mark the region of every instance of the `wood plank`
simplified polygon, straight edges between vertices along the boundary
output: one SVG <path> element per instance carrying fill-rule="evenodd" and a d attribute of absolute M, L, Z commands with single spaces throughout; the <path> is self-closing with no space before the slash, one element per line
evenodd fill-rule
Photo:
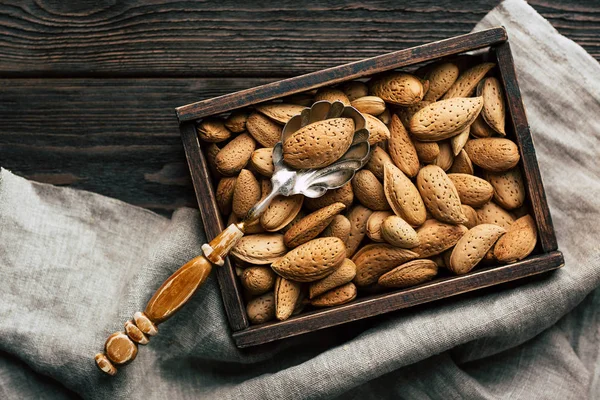
<path fill-rule="evenodd" d="M 22 77 L 51 76 L 71 77 L 78 76 L 189 76 L 294 76 L 466 33 L 489 11 L 498 4 L 499 0 L 482 0 L 467 2 L 449 0 L 401 2 L 390 0 L 362 3 L 343 1 L 324 2 L 317 0 L 298 1 L 284 0 L 269 4 L 228 0 L 209 2 L 154 0 L 100 1 L 10 0 L 0 3 L 0 73 L 6 76 Z M 595 0 L 532 0 L 531 4 L 561 32 L 582 45 L 596 58 L 600 57 L 600 4 Z"/>
<path fill-rule="evenodd" d="M 34 180 L 89 190 L 132 203 L 168 215 L 176 208 L 183 206 L 197 207 L 179 131 L 175 108 L 187 102 L 216 96 L 270 82 L 269 79 L 237 79 L 10 79 L 0 80 L 2 95 L 0 99 L 0 165 L 20 175 Z"/>
<path fill-rule="evenodd" d="M 271 83 L 266 85 L 227 95 L 190 104 L 177 108 L 177 114 L 180 121 L 185 121 L 218 114 L 265 101 L 279 98 L 328 85 L 333 85 L 350 80 L 367 77 L 382 72 L 423 62 L 450 55 L 483 48 L 506 40 L 507 36 L 504 28 L 500 27 L 447 39 L 355 62 Z"/>
<path fill-rule="evenodd" d="M 232 334 L 237 346 L 242 348 L 270 342 L 281 339 L 385 313 L 465 293 L 498 284 L 513 281 L 559 268 L 564 265 L 563 253 L 557 252 L 531 257 L 527 259 L 513 264 L 477 270 L 465 275 L 439 279 L 432 282 L 411 288 L 369 297 L 362 298 L 341 306 L 305 313 L 281 322 L 273 322 L 252 327 Z"/>

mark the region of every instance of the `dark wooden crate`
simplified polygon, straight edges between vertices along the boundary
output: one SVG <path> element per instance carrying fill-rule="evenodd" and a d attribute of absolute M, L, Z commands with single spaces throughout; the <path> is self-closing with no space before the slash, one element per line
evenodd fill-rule
<path fill-rule="evenodd" d="M 341 306 L 304 313 L 282 322 L 277 321 L 250 327 L 248 321 L 238 279 L 229 261 L 216 271 L 234 341 L 238 347 L 248 347 L 404 308 L 519 279 L 559 268 L 564 264 L 562 253 L 557 250 L 557 242 L 522 101 L 506 31 L 501 27 L 448 39 L 288 79 L 176 108 L 183 142 L 207 238 L 212 239 L 225 227 L 216 204 L 213 184 L 195 128 L 195 121 L 208 116 L 220 114 L 262 102 L 391 70 L 488 47 L 490 52 L 483 56 L 496 62 L 507 99 L 507 133 L 518 145 L 522 160 L 520 164 L 527 189 L 529 206 L 538 226 L 539 242 L 534 254 L 519 262 L 475 270 L 466 275 L 440 278 L 415 287 L 363 297 Z"/>

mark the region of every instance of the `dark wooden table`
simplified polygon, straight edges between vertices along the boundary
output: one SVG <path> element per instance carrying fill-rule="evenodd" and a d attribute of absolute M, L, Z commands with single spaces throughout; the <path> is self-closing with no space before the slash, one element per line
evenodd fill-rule
<path fill-rule="evenodd" d="M 178 1 L 56 0 L 13 0 L 0 3 L 0 68 L 2 91 L 0 99 L 0 165 L 30 179 L 94 191 L 166 214 L 181 206 L 196 206 L 174 112 L 176 106 L 261 84 L 273 80 L 304 73 L 468 32 L 499 1 L 495 0 L 464 1 L 430 0 L 360 2 L 356 1 L 299 1 L 279 0 L 271 5 L 227 0 L 209 2 Z M 529 3 L 562 33 L 580 44 L 596 58 L 600 58 L 600 2 L 596 0 L 534 0 Z"/>

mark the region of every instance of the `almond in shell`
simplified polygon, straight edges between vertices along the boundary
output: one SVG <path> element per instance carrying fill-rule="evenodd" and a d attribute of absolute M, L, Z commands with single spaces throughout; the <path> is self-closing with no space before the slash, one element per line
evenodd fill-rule
<path fill-rule="evenodd" d="M 409 127 L 410 121 L 414 114 L 428 105 L 432 104 L 432 102 L 423 100 L 423 101 L 417 103 L 409 106 L 404 107 L 400 107 L 397 109 L 397 113 L 402 122 L 405 127 Z"/>
<path fill-rule="evenodd" d="M 276 275 L 275 274 L 270 267 L 260 266 L 251 266 L 251 267 L 244 269 L 240 278 L 242 285 L 251 295 L 261 295 L 269 291 L 274 287 Z"/>
<path fill-rule="evenodd" d="M 439 148 L 439 154 L 433 162 L 433 164 L 439 167 L 445 171 L 449 170 L 454 162 L 454 156 L 452 150 L 451 144 L 447 141 L 438 142 Z"/>
<path fill-rule="evenodd" d="M 465 150 L 463 148 L 454 159 L 453 163 L 448 172 L 451 173 L 462 173 L 474 175 L 474 170 L 473 165 Z"/>
<path fill-rule="evenodd" d="M 386 218 L 383 222 L 381 228 L 381 236 L 385 241 L 394 246 L 404 248 L 411 249 L 419 245 L 419 239 L 415 230 L 405 221 L 401 218 L 395 215 Z"/>
<path fill-rule="evenodd" d="M 537 242 L 537 228 L 534 219 L 529 215 L 525 215 L 514 222 L 508 229 L 506 234 L 499 239 L 494 248 L 494 257 L 499 261 L 505 263 L 512 263 L 523 259 L 529 255 L 534 249 Z"/>
<path fill-rule="evenodd" d="M 437 141 L 452 137 L 460 133 L 470 125 L 479 114 L 483 106 L 483 101 L 482 97 L 468 98 L 461 97 L 438 101 L 427 106 L 415 113 L 410 120 L 409 126 L 411 134 L 417 139 L 423 141 Z"/>
<path fill-rule="evenodd" d="M 368 95 L 368 88 L 366 84 L 362 82 L 358 81 L 351 81 L 341 85 L 341 89 L 345 94 L 350 101 L 353 101 L 357 99 Z"/>
<path fill-rule="evenodd" d="M 301 209 L 291 222 L 290 222 L 278 231 L 283 234 L 287 233 L 288 230 L 292 228 L 301 220 L 307 215 L 307 212 L 303 209 Z"/>
<path fill-rule="evenodd" d="M 391 158 L 396 166 L 409 177 L 414 177 L 418 173 L 420 165 L 416 149 L 404 126 L 397 115 L 392 115 L 390 130 L 390 138 L 388 142 L 388 150 Z"/>
<path fill-rule="evenodd" d="M 338 202 L 310 214 L 306 216 L 285 233 L 284 238 L 285 245 L 289 248 L 294 248 L 315 238 L 330 224 L 335 216 L 345 209 L 345 205 Z"/>
<path fill-rule="evenodd" d="M 425 142 L 414 140 L 413 143 L 419 160 L 423 163 L 430 163 L 435 162 L 436 158 L 440 155 L 440 148 L 437 142 Z"/>
<path fill-rule="evenodd" d="M 256 143 L 252 137 L 247 133 L 243 133 L 236 137 L 220 150 L 215 159 L 215 164 L 218 172 L 224 175 L 229 176 L 239 173 L 246 165 L 250 159 L 256 147 Z"/>
<path fill-rule="evenodd" d="M 315 298 L 311 302 L 311 304 L 316 307 L 330 307 L 345 304 L 355 299 L 357 295 L 357 290 L 355 285 L 351 282 L 331 290 Z"/>
<path fill-rule="evenodd" d="M 457 135 L 452 137 L 450 140 L 451 145 L 453 154 L 455 156 L 457 156 L 464 147 L 469 138 L 470 132 L 470 125 Z"/>
<path fill-rule="evenodd" d="M 246 128 L 256 141 L 265 147 L 273 147 L 280 141 L 282 132 L 282 127 L 268 118 L 257 112 L 253 112 L 248 118 L 246 122 Z"/>
<path fill-rule="evenodd" d="M 354 199 L 354 195 L 350 181 L 343 186 L 337 189 L 332 190 L 328 190 L 323 196 L 316 198 L 306 198 L 304 204 L 308 210 L 313 211 L 320 209 L 334 203 L 339 202 L 345 204 L 347 208 L 351 205 Z"/>
<path fill-rule="evenodd" d="M 470 229 L 477 225 L 478 225 L 478 219 L 476 210 L 470 206 L 465 204 L 461 204 L 461 207 L 464 215 L 466 216 L 467 220 L 464 224 L 468 229 Z"/>
<path fill-rule="evenodd" d="M 357 199 L 364 205 L 372 210 L 377 211 L 387 210 L 390 208 L 385 195 L 383 186 L 371 171 L 365 169 L 357 171 L 352 181 L 353 192 Z"/>
<path fill-rule="evenodd" d="M 392 164 L 386 164 L 384 172 L 384 191 L 389 204 L 396 215 L 402 218 L 412 226 L 420 226 L 426 219 L 426 212 L 425 205 L 418 190 L 412 182 L 399 168 Z"/>
<path fill-rule="evenodd" d="M 414 286 L 428 281 L 434 278 L 437 274 L 438 269 L 437 265 L 434 261 L 426 259 L 419 259 L 410 261 L 399 266 L 381 276 L 378 281 L 379 284 L 385 287 L 396 288 L 404 288 Z"/>
<path fill-rule="evenodd" d="M 456 173 L 458 174 L 448 174 L 448 176 L 453 183 L 459 195 L 461 203 L 474 207 L 479 207 L 490 201 L 494 193 L 493 187 L 485 180 L 473 175 Z"/>
<path fill-rule="evenodd" d="M 365 114 L 369 114 L 375 116 L 379 115 L 385 111 L 386 107 L 384 100 L 376 96 L 364 96 L 351 101 L 351 106 L 355 108 L 360 112 Z"/>
<path fill-rule="evenodd" d="M 279 275 L 287 279 L 299 282 L 312 282 L 321 279 L 330 274 L 341 265 L 345 258 L 346 248 L 344 244 L 339 238 L 328 237 L 314 239 L 295 248 L 290 251 L 283 257 L 273 263 L 271 268 Z"/>
<path fill-rule="evenodd" d="M 517 145 L 509 139 L 501 138 L 482 138 L 480 139 L 474 139 L 467 142 L 464 148 L 472 162 L 478 166 L 488 171 L 497 172 L 505 171 L 515 167 L 519 161 L 520 157 Z"/>
<path fill-rule="evenodd" d="M 233 195 L 232 206 L 233 213 L 239 218 L 243 218 L 248 212 L 261 198 L 261 188 L 259 183 L 250 170 L 242 169 L 236 181 Z"/>
<path fill-rule="evenodd" d="M 343 215 L 336 215 L 328 226 L 327 226 L 320 236 L 325 237 L 336 237 L 341 239 L 345 244 L 349 237 L 351 229 L 351 224 L 348 218 Z"/>
<path fill-rule="evenodd" d="M 485 138 L 490 137 L 494 135 L 494 131 L 484 120 L 481 114 L 472 122 L 471 127 L 471 134 L 478 138 Z"/>
<path fill-rule="evenodd" d="M 341 286 L 352 281 L 356 274 L 356 265 L 349 259 L 345 259 L 341 266 L 328 276 L 318 281 L 311 283 L 309 287 L 309 298 L 312 299 L 328 291 Z"/>
<path fill-rule="evenodd" d="M 424 94 L 424 90 L 422 82 L 417 76 L 399 72 L 395 72 L 383 76 L 377 79 L 371 84 L 370 93 L 381 98 L 385 101 L 396 105 L 407 106 L 417 103 L 423 99 Z"/>
<path fill-rule="evenodd" d="M 274 170 L 274 166 L 272 158 L 272 148 L 261 148 L 254 151 L 251 156 L 250 161 L 251 166 L 259 173 L 264 176 L 269 177 L 273 175 Z"/>
<path fill-rule="evenodd" d="M 383 242 L 385 241 L 382 235 L 382 226 L 383 222 L 386 218 L 395 214 L 389 211 L 377 211 L 373 212 L 367 221 L 366 229 L 366 233 L 369 238 L 370 239 L 375 242 Z"/>
<path fill-rule="evenodd" d="M 216 143 L 210 143 L 206 150 L 206 156 L 207 164 L 211 173 L 213 177 L 217 178 L 221 176 L 221 174 L 217 171 L 216 166 L 215 160 L 217 155 L 220 151 L 220 149 Z"/>
<path fill-rule="evenodd" d="M 268 103 L 255 106 L 256 110 L 273 120 L 281 124 L 286 124 L 292 117 L 301 113 L 305 108 L 304 106 L 294 104 L 276 103 Z"/>
<path fill-rule="evenodd" d="M 390 138 L 390 130 L 381 120 L 376 117 L 369 114 L 362 114 L 365 118 L 366 123 L 366 127 L 369 132 L 369 144 L 373 145 L 377 143 L 381 142 Z"/>
<path fill-rule="evenodd" d="M 287 320 L 292 314 L 300 297 L 302 288 L 301 284 L 281 277 L 277 277 L 274 290 L 275 310 L 276 318 L 281 321 Z"/>
<path fill-rule="evenodd" d="M 287 250 L 284 244 L 283 235 L 272 233 L 270 234 L 258 234 L 243 236 L 237 244 L 231 249 L 231 255 L 238 260 L 257 265 L 267 265 L 277 261 L 286 254 Z"/>
<path fill-rule="evenodd" d="M 488 172 L 485 174 L 486 180 L 494 187 L 494 201 L 505 209 L 512 210 L 520 207 L 524 204 L 525 198 L 525 188 L 521 173 L 519 168 L 514 168 L 505 172 L 497 173 Z"/>
<path fill-rule="evenodd" d="M 322 88 L 317 91 L 315 97 L 315 101 L 324 101 L 322 100 L 328 101 L 332 103 L 336 101 L 340 101 L 346 106 L 350 106 L 350 101 L 344 92 L 338 89 L 330 88 Z"/>
<path fill-rule="evenodd" d="M 346 249 L 347 247 L 346 257 L 349 258 L 355 253 L 364 237 L 366 233 L 366 224 L 373 211 L 361 205 L 356 205 L 350 209 L 347 216 L 351 224 L 351 228 L 349 236 L 346 242 Z"/>
<path fill-rule="evenodd" d="M 212 142 L 216 143 L 224 141 L 231 137 L 231 132 L 225 126 L 223 120 L 215 118 L 206 118 L 200 122 L 197 126 L 197 132 L 200 139 L 206 142 Z"/>
<path fill-rule="evenodd" d="M 377 146 L 372 148 L 370 158 L 365 168 L 372 172 L 379 180 L 384 180 L 384 166 L 387 162 L 392 163 L 392 160 L 388 153 L 382 148 Z"/>
<path fill-rule="evenodd" d="M 240 133 L 246 131 L 246 121 L 248 117 L 249 113 L 244 110 L 236 110 L 230 114 L 227 118 L 224 123 L 225 127 L 234 133 Z"/>
<path fill-rule="evenodd" d="M 463 235 L 467 232 L 467 228 L 462 225 L 445 224 L 434 219 L 429 219 L 421 227 L 417 229 L 417 233 L 419 240 L 419 245 L 411 250 L 418 254 L 420 258 L 427 258 L 441 253 L 454 246 Z"/>
<path fill-rule="evenodd" d="M 478 224 L 495 224 L 502 227 L 507 231 L 514 221 L 514 217 L 508 212 L 500 207 L 496 204 L 492 202 L 488 202 L 477 210 Z"/>
<path fill-rule="evenodd" d="M 424 97 L 424 100 L 435 101 L 442 97 L 447 92 L 457 79 L 459 75 L 459 68 L 454 63 L 446 62 L 434 66 L 429 70 L 426 76 L 429 81 L 430 86 Z"/>
<path fill-rule="evenodd" d="M 461 224 L 467 221 L 462 211 L 460 199 L 457 191 L 453 183 L 439 166 L 429 165 L 422 168 L 417 176 L 417 186 L 423 200 L 427 208 L 435 218 L 442 222 L 457 224 Z"/>
<path fill-rule="evenodd" d="M 249 301 L 246 307 L 246 311 L 249 319 L 252 324 L 261 324 L 269 321 L 275 318 L 275 306 L 274 293 L 270 292 Z"/>
<path fill-rule="evenodd" d="M 463 72 L 448 90 L 443 97 L 443 99 L 447 99 L 459 97 L 469 97 L 475 92 L 477 85 L 483 78 L 495 65 L 494 63 L 482 63 L 471 68 Z"/>
<path fill-rule="evenodd" d="M 260 218 L 260 222 L 265 230 L 271 232 L 280 230 L 291 222 L 299 212 L 302 207 L 304 196 L 300 194 L 299 195 L 287 196 L 276 196 L 271 202 Z"/>
<path fill-rule="evenodd" d="M 224 177 L 219 181 L 215 195 L 217 204 L 220 211 L 223 215 L 227 215 L 231 213 L 232 208 L 233 196 L 237 177 Z"/>
<path fill-rule="evenodd" d="M 380 276 L 397 266 L 418 257 L 417 253 L 407 249 L 398 248 L 388 244 L 370 244 L 363 247 L 360 251 L 356 253 L 352 259 L 356 266 L 357 270 L 356 276 L 353 282 L 360 287 L 367 286 L 377 282 Z"/>
<path fill-rule="evenodd" d="M 494 77 L 488 77 L 479 82 L 477 89 L 477 96 L 482 96 L 484 100 L 484 105 L 481 114 L 483 118 L 492 129 L 503 136 L 506 136 L 505 127 L 505 107 L 503 91 L 502 87 L 498 79 Z"/>
<path fill-rule="evenodd" d="M 473 269 L 484 257 L 496 242 L 507 230 L 497 225 L 489 224 L 483 224 L 476 226 L 468 231 L 456 244 L 451 254 L 448 267 L 451 271 L 458 275 L 467 273 Z"/>

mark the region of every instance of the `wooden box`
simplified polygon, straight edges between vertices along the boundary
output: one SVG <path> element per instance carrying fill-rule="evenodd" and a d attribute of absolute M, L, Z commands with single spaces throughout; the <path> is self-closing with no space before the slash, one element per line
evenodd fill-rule
<path fill-rule="evenodd" d="M 476 269 L 466 275 L 441 278 L 415 287 L 359 298 L 342 306 L 303 313 L 282 322 L 277 321 L 255 326 L 249 326 L 239 282 L 229 261 L 217 270 L 219 285 L 235 343 L 239 347 L 248 347 L 424 303 L 557 269 L 564 264 L 563 256 L 557 249 L 557 242 L 540 175 L 533 144 L 522 101 L 506 31 L 500 27 L 423 45 L 269 84 L 176 108 L 181 134 L 205 230 L 209 241 L 225 227 L 215 202 L 215 189 L 195 128 L 195 121 L 208 116 L 226 113 L 239 108 L 321 87 L 366 77 L 382 72 L 425 62 L 478 49 L 490 48 L 484 57 L 497 63 L 500 77 L 507 97 L 507 135 L 517 143 L 521 154 L 521 166 L 527 189 L 530 210 L 537 223 L 539 238 L 536 250 L 525 260 L 511 264 Z"/>

